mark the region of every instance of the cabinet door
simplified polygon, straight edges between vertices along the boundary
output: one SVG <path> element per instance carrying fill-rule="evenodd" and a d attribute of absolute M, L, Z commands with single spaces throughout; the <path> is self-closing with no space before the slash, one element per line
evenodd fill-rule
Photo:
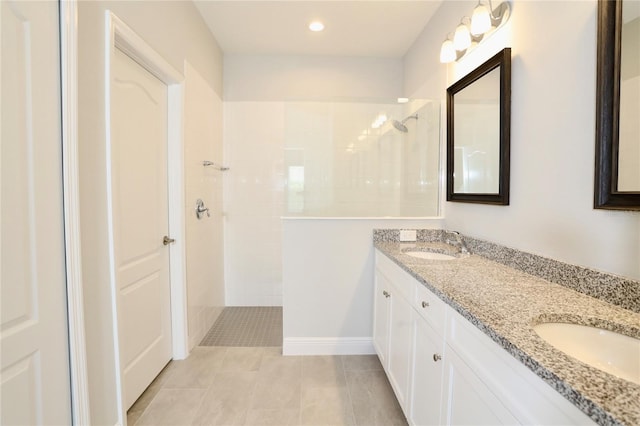
<path fill-rule="evenodd" d="M 411 324 L 413 311 L 408 301 L 407 302 L 393 286 L 391 290 L 390 305 L 389 354 L 389 376 L 390 382 L 395 391 L 397 399 L 406 415 L 408 414 L 407 399 L 407 395 L 409 388 L 409 377 L 410 357 L 412 345 L 412 335 Z"/>
<path fill-rule="evenodd" d="M 443 424 L 452 425 L 500 425 L 507 424 L 511 425 L 519 423 L 516 419 L 504 406 L 500 401 L 455 352 L 447 345 L 445 350 L 444 365 L 445 384 L 443 398 L 443 404 L 446 398 L 447 403 L 443 405 L 441 417 Z"/>
<path fill-rule="evenodd" d="M 375 273 L 374 316 L 373 343 L 381 363 L 386 370 L 388 366 L 389 336 L 389 287 L 388 282 L 384 276 L 377 269 Z"/>
<path fill-rule="evenodd" d="M 412 385 L 410 395 L 411 399 L 409 420 L 411 424 L 417 426 L 441 424 L 440 417 L 443 374 L 443 363 L 442 359 L 444 346 L 444 341 L 422 317 L 414 312 L 413 325 L 414 336 Z"/>

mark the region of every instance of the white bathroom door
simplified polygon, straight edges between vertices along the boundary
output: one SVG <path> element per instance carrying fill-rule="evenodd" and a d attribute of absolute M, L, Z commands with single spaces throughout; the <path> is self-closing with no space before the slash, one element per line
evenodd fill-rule
<path fill-rule="evenodd" d="M 0 143 L 0 216 L 1 220 L 0 271 L 0 393 L 1 397 L 0 425 L 71 425 L 70 383 L 64 247 L 61 139 L 60 75 L 58 3 L 54 1 L 40 2 L 0 1 L 0 99 Z"/>
<path fill-rule="evenodd" d="M 111 91 L 111 152 L 113 237 L 116 280 L 120 353 L 125 409 L 129 408 L 172 357 L 169 260 L 169 247 L 163 243 L 163 237 L 168 234 L 167 132 L 168 126 L 167 103 L 168 90 L 166 85 L 120 50 L 115 48 L 112 64 Z"/>

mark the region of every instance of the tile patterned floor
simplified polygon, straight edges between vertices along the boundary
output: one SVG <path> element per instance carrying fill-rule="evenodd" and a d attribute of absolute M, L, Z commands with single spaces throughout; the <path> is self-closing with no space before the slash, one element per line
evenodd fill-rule
<path fill-rule="evenodd" d="M 346 356 L 282 356 L 280 347 L 200 347 L 195 348 L 187 360 L 171 361 L 128 412 L 128 425 L 343 425 L 407 425 L 406 421 L 376 355 Z"/>
<path fill-rule="evenodd" d="M 225 307 L 220 315 L 200 344 L 202 346 L 260 347 L 278 347 L 282 345 L 282 307 Z"/>

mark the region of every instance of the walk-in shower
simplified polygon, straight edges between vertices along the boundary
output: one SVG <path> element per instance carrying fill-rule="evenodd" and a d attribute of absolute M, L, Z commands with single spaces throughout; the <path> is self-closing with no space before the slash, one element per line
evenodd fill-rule
<path fill-rule="evenodd" d="M 408 129 L 405 124 L 409 119 L 418 119 L 418 116 L 419 115 L 415 114 L 408 117 L 407 117 L 401 121 L 395 120 L 392 121 L 392 125 L 398 130 L 404 133 L 408 133 Z"/>

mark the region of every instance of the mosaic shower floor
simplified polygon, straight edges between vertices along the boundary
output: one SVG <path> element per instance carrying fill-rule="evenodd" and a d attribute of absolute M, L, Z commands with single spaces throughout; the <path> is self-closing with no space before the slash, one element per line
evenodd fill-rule
<path fill-rule="evenodd" d="M 200 346 L 250 347 L 271 347 L 282 346 L 283 337 L 282 332 L 282 307 L 225 307 L 215 323 L 202 340 Z"/>

